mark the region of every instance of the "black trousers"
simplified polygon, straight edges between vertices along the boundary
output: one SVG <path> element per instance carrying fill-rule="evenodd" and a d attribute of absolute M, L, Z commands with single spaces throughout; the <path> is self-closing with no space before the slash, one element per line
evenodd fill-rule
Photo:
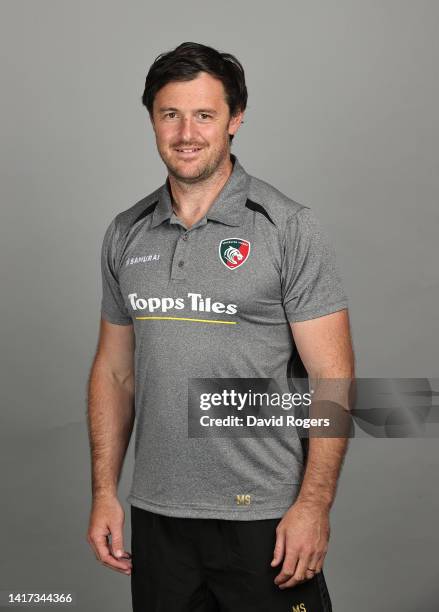
<path fill-rule="evenodd" d="M 281 569 L 281 564 L 274 568 L 270 566 L 275 544 L 275 529 L 280 519 L 265 519 L 248 521 L 167 517 L 131 505 L 131 546 L 132 562 L 131 585 L 133 612 L 333 612 L 323 572 L 316 574 L 313 578 L 294 587 L 281 590 L 273 581 Z"/>

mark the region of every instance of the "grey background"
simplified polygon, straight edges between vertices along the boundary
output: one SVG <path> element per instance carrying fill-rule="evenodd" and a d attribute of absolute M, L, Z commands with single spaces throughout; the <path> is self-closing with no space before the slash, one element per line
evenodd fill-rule
<path fill-rule="evenodd" d="M 271 183 L 296 200 L 312 207 L 333 237 L 349 297 L 358 376 L 395 377 L 437 377 L 438 351 L 438 119 L 438 2 L 430 1 L 249 2 L 174 2 L 166 3 L 95 1 L 2 0 L 1 6 L 2 108 L 1 336 L 2 344 L 2 424 L 0 438 L 2 452 L 1 557 L 0 590 L 70 589 L 76 592 L 80 611 L 131 609 L 129 579 L 98 564 L 85 540 L 90 504 L 89 456 L 85 417 L 85 387 L 97 340 L 100 294 L 99 250 L 104 231 L 111 218 L 163 183 L 165 174 L 141 98 L 146 71 L 157 54 L 189 39 L 236 54 L 245 67 L 249 94 L 249 109 L 232 149 L 249 172 Z M 325 568 L 335 611 L 434 612 L 439 598 L 437 555 L 439 540 L 436 518 L 439 513 L 437 440 L 382 440 L 352 440 L 332 514 L 331 542 Z M 132 445 L 119 492 L 124 500 L 132 472 Z M 127 512 L 126 541 L 129 547 L 129 517 Z"/>

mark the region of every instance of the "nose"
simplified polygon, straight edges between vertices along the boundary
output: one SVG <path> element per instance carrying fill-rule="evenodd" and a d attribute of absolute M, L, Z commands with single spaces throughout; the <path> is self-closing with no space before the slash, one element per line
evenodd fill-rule
<path fill-rule="evenodd" d="M 179 135 L 182 142 L 192 143 L 192 140 L 195 134 L 195 127 L 193 122 L 193 118 L 191 116 L 183 117 L 180 123 L 180 131 Z"/>

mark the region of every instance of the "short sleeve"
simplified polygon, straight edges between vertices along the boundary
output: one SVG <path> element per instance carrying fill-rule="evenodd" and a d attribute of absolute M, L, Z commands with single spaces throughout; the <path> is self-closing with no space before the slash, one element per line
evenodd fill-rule
<path fill-rule="evenodd" d="M 111 323 L 123 325 L 131 324 L 132 320 L 126 308 L 119 284 L 116 268 L 116 247 L 117 237 L 116 222 L 114 218 L 106 230 L 102 243 L 101 254 L 102 297 L 101 304 L 101 313 L 102 317 Z"/>
<path fill-rule="evenodd" d="M 312 210 L 304 205 L 287 223 L 283 241 L 282 266 L 281 275 L 283 304 L 288 322 L 302 321 L 319 317 L 344 309 L 348 307 L 348 301 L 338 267 L 334 248 L 330 243 L 327 235 Z"/>

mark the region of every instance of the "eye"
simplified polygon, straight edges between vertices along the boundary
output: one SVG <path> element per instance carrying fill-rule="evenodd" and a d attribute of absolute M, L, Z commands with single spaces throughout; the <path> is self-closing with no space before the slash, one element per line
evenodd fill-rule
<path fill-rule="evenodd" d="M 210 118 L 213 116 L 208 113 L 200 113 L 200 115 L 202 119 Z"/>
<path fill-rule="evenodd" d="M 175 117 L 172 117 L 176 115 L 176 111 L 171 111 L 164 114 L 165 118 L 171 118 L 171 119 Z"/>

